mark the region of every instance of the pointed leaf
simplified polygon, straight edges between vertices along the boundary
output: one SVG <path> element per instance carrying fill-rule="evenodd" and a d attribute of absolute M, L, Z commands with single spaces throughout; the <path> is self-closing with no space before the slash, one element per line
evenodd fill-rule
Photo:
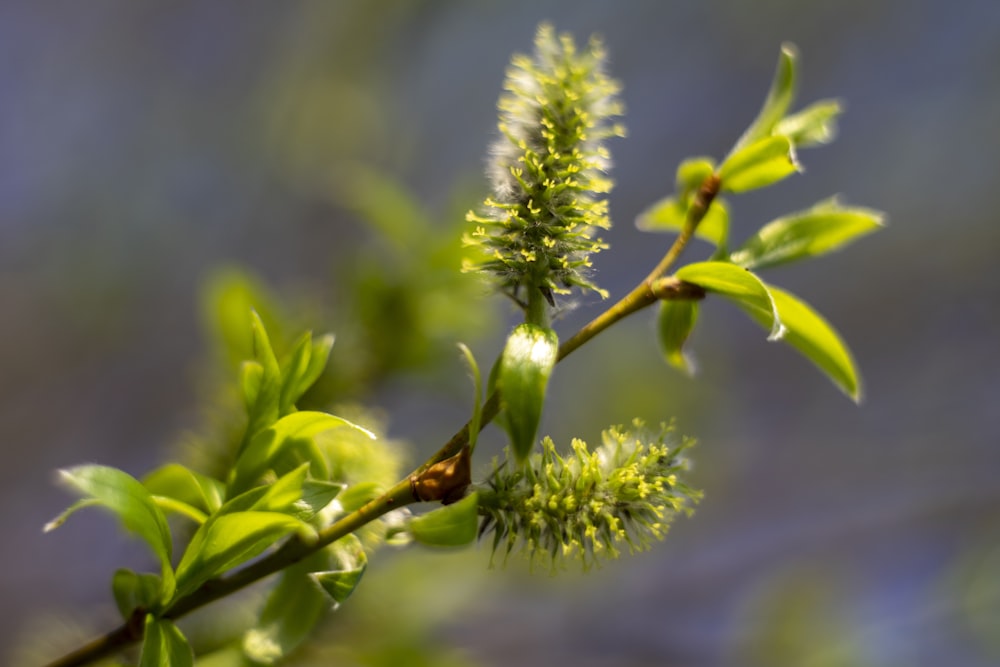
<path fill-rule="evenodd" d="M 268 428 L 261 431 L 253 438 L 238 459 L 230 488 L 232 493 L 240 493 L 258 480 L 271 466 L 283 449 L 296 448 L 299 453 L 305 452 L 306 460 L 323 469 L 314 471 L 316 475 L 325 476 L 326 464 L 322 455 L 315 446 L 314 437 L 321 432 L 338 427 L 348 427 L 364 433 L 374 440 L 375 436 L 370 431 L 339 417 L 318 411 L 300 411 L 283 417 Z"/>
<path fill-rule="evenodd" d="M 367 556 L 359 539 L 352 534 L 340 539 L 328 548 L 333 564 L 329 570 L 320 572 L 315 572 L 310 575 L 323 589 L 333 602 L 334 610 L 349 597 L 360 581 L 367 567 Z"/>
<path fill-rule="evenodd" d="M 111 467 L 96 465 L 83 465 L 59 471 L 61 481 L 89 499 L 107 508 L 117 515 L 126 529 L 141 538 L 151 549 L 160 562 L 163 576 L 164 595 L 171 595 L 174 581 L 170 562 L 172 549 L 171 534 L 165 517 L 150 493 L 139 481 L 122 471 Z M 69 514 L 65 513 L 49 526 L 54 527 L 63 521 Z M 85 504 L 78 503 L 75 507 L 79 508 Z"/>
<path fill-rule="evenodd" d="M 279 408 L 281 385 L 281 376 L 278 363 L 262 320 L 256 312 L 251 312 L 251 323 L 254 357 L 262 369 L 262 375 L 252 408 L 248 410 L 247 436 L 251 437 L 268 424 L 273 423 L 280 415 Z"/>
<path fill-rule="evenodd" d="M 139 667 L 194 667 L 194 655 L 185 637 L 175 625 L 169 620 L 156 618 L 152 615 L 147 615 L 140 658 Z"/>
<path fill-rule="evenodd" d="M 296 397 L 296 401 L 314 385 L 326 368 L 335 339 L 333 335 L 328 334 L 321 337 L 313 343 L 308 367 L 304 371 L 298 381 L 298 385 L 294 388 L 293 393 Z"/>
<path fill-rule="evenodd" d="M 458 346 L 461 352 L 472 377 L 474 394 L 473 401 L 473 413 L 469 423 L 469 446 L 470 450 L 474 450 L 477 441 L 481 426 L 482 380 L 481 374 L 477 363 L 474 356 L 469 348 L 461 342 Z"/>
<path fill-rule="evenodd" d="M 291 355 L 282 368 L 282 376 L 279 403 L 279 414 L 286 415 L 294 410 L 294 404 L 299 398 L 300 381 L 309 367 L 312 351 L 312 337 L 311 332 L 307 332 L 301 336 L 293 347 Z"/>
<path fill-rule="evenodd" d="M 533 447 L 542 412 L 548 381 L 557 359 L 558 349 L 558 339 L 553 331 L 533 324 L 525 323 L 515 328 L 508 338 L 502 355 L 497 382 L 500 393 L 502 406 L 507 415 L 507 424 L 513 451 L 519 461 L 525 460 Z"/>
<path fill-rule="evenodd" d="M 731 263 L 713 261 L 696 263 L 685 266 L 678 270 L 674 276 L 679 279 L 699 286 L 710 292 L 716 293 L 732 300 L 762 319 L 770 327 L 769 340 L 779 340 L 784 333 L 784 329 L 776 307 L 767 286 L 751 272 Z"/>
<path fill-rule="evenodd" d="M 796 113 L 783 118 L 775 125 L 773 133 L 787 136 L 796 148 L 802 148 L 825 144 L 829 143 L 835 139 L 837 131 L 836 120 L 843 110 L 839 100 L 821 100 Z"/>
<path fill-rule="evenodd" d="M 160 596 L 162 588 L 162 581 L 159 576 L 149 573 L 137 573 L 131 570 L 122 568 L 116 571 L 112 579 L 112 589 L 116 604 L 123 619 L 128 620 L 134 610 L 140 608 L 148 611 L 155 609 L 162 600 Z"/>
<path fill-rule="evenodd" d="M 884 216 L 880 212 L 863 208 L 842 206 L 835 198 L 821 202 L 809 209 L 780 218 L 764 226 L 731 255 L 732 262 L 753 269 L 782 264 L 835 251 L 861 237 L 882 228 Z"/>
<path fill-rule="evenodd" d="M 695 373 L 695 366 L 689 354 L 684 351 L 684 346 L 697 321 L 698 309 L 698 301 L 690 300 L 665 300 L 660 303 L 658 322 L 658 338 L 661 351 L 665 359 L 669 364 L 690 376 Z"/>
<path fill-rule="evenodd" d="M 416 541 L 427 546 L 438 547 L 456 547 L 468 545 L 475 540 L 478 530 L 478 495 L 473 493 L 459 501 L 411 519 L 409 523 L 409 530 Z"/>
<path fill-rule="evenodd" d="M 851 353 L 834 328 L 812 308 L 792 294 L 773 286 L 769 286 L 769 290 L 779 311 L 782 322 L 787 329 L 783 340 L 795 348 L 818 367 L 846 394 L 856 402 L 861 401 L 861 388 L 859 376 Z M 751 316 L 766 327 L 766 324 L 757 310 L 747 309 Z"/>
<path fill-rule="evenodd" d="M 249 414 L 254 408 L 257 402 L 263 382 L 264 370 L 262 365 L 255 361 L 248 361 L 241 362 L 239 371 L 240 375 L 239 380 L 241 392 L 245 408 Z"/>
<path fill-rule="evenodd" d="M 735 145 L 731 154 L 771 134 L 776 124 L 785 116 L 795 96 L 796 82 L 796 68 L 798 56 L 797 50 L 793 44 L 783 43 L 778 62 L 767 97 L 758 115 Z"/>
<path fill-rule="evenodd" d="M 145 476 L 142 481 L 144 486 L 154 495 L 165 496 L 185 503 L 208 513 L 212 513 L 221 507 L 225 491 L 223 482 L 191 470 L 181 464 L 171 463 L 160 467 Z"/>
<path fill-rule="evenodd" d="M 775 183 L 800 170 L 795 154 L 794 147 L 787 136 L 775 135 L 763 138 L 733 153 L 721 166 L 719 173 L 721 191 L 740 192 L 762 188 Z"/>
<path fill-rule="evenodd" d="M 244 511 L 213 516 L 196 531 L 177 568 L 177 596 L 185 595 L 209 579 L 252 559 L 283 538 L 294 532 L 307 537 L 315 535 L 315 530 L 307 524 L 285 513 L 260 511 Z"/>

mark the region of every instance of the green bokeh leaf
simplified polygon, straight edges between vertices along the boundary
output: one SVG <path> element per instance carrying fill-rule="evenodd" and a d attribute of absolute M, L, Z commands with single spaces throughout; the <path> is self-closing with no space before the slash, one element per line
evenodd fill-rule
<path fill-rule="evenodd" d="M 294 410 L 294 403 L 300 397 L 298 391 L 301 378 L 309 368 L 312 351 L 312 332 L 305 332 L 294 344 L 290 355 L 283 365 L 281 371 L 281 384 L 279 400 L 279 414 L 286 415 Z"/>
<path fill-rule="evenodd" d="M 382 486 L 376 482 L 361 482 L 361 483 L 350 485 L 339 495 L 338 499 L 344 511 L 349 513 L 357 510 L 370 501 L 380 496 L 384 490 Z"/>
<path fill-rule="evenodd" d="M 786 330 L 783 340 L 795 348 L 818 367 L 846 394 L 856 402 L 861 401 L 861 386 L 858 372 L 850 351 L 834 328 L 812 308 L 792 294 L 773 286 L 768 287 Z M 758 310 L 746 308 L 750 315 L 765 327 L 766 323 Z"/>
<path fill-rule="evenodd" d="M 438 547 L 458 547 L 468 545 L 475 540 L 478 529 L 478 495 L 473 493 L 459 501 L 442 507 L 420 516 L 412 518 L 409 522 L 409 530 L 415 540 L 425 546 Z"/>
<path fill-rule="evenodd" d="M 327 548 L 333 563 L 329 570 L 311 573 L 310 577 L 323 589 L 332 601 L 334 609 L 348 599 L 360 581 L 367 567 L 367 556 L 359 539 L 353 535 L 347 535 Z"/>
<path fill-rule="evenodd" d="M 782 119 L 775 125 L 773 133 L 787 136 L 796 148 L 802 148 L 831 143 L 836 137 L 837 131 L 836 120 L 843 110 L 839 100 L 821 100 L 794 114 L 789 115 Z"/>
<path fill-rule="evenodd" d="M 637 228 L 643 231 L 679 233 L 683 229 L 687 216 L 688 204 L 680 205 L 675 197 L 668 197 L 657 202 L 640 214 L 636 221 Z M 710 243 L 719 248 L 725 248 L 728 242 L 729 222 L 728 208 L 724 200 L 716 197 L 694 232 L 695 236 Z"/>
<path fill-rule="evenodd" d="M 811 208 L 778 219 L 764 226 L 731 255 L 731 261 L 746 268 L 755 269 L 782 264 L 824 254 L 841 248 L 849 243 L 882 227 L 884 218 L 882 213 L 870 209 L 843 206 L 834 198 L 819 203 Z"/>
<path fill-rule="evenodd" d="M 558 339 L 554 331 L 526 322 L 515 328 L 508 338 L 502 356 L 497 380 L 502 406 L 507 416 L 506 422 L 514 454 L 519 461 L 525 460 L 533 448 L 543 408 L 548 381 L 556 362 L 558 351 Z"/>
<path fill-rule="evenodd" d="M 783 43 L 781 49 L 778 62 L 767 97 L 758 115 L 737 142 L 732 151 L 731 155 L 763 138 L 770 136 L 776 124 L 785 116 L 794 98 L 796 90 L 796 68 L 798 56 L 797 50 L 793 44 Z"/>
<path fill-rule="evenodd" d="M 697 190 L 708 177 L 714 172 L 715 166 L 714 159 L 707 157 L 697 157 L 684 160 L 678 167 L 675 178 L 676 184 L 676 192 L 684 199 Z"/>
<path fill-rule="evenodd" d="M 161 601 L 162 580 L 159 576 L 149 573 L 137 573 L 131 570 L 122 568 L 116 571 L 112 579 L 112 592 L 119 611 L 124 620 L 128 620 L 131 614 L 135 609 L 140 608 L 148 611 L 156 608 Z"/>
<path fill-rule="evenodd" d="M 151 615 L 146 616 L 144 636 L 140 658 L 139 667 L 194 667 L 194 655 L 185 637 L 171 621 L 163 619 L 158 619 Z"/>
<path fill-rule="evenodd" d="M 309 574 L 314 571 L 328 569 L 330 565 L 328 550 L 324 549 L 283 571 L 277 583 L 272 589 L 254 627 L 244 634 L 242 645 L 244 655 L 252 660 L 254 664 L 276 664 L 309 637 L 315 627 L 331 606 L 328 595 Z"/>
<path fill-rule="evenodd" d="M 794 146 L 786 136 L 775 135 L 760 139 L 734 152 L 721 166 L 719 172 L 721 190 L 736 193 L 765 187 L 773 184 L 800 170 L 795 155 Z"/>
<path fill-rule="evenodd" d="M 207 580 L 252 559 L 283 538 L 294 532 L 307 536 L 315 536 L 315 530 L 309 525 L 285 513 L 265 511 L 243 511 L 213 516 L 196 531 L 177 568 L 177 595 L 181 596 L 191 592 Z"/>
<path fill-rule="evenodd" d="M 222 506 L 225 490 L 223 483 L 218 480 L 196 472 L 180 464 L 172 463 L 160 467 L 145 476 L 141 482 L 151 494 L 168 497 L 180 501 L 207 513 L 215 512 Z"/>
<path fill-rule="evenodd" d="M 48 531 L 60 525 L 75 510 L 91 504 L 98 504 L 110 510 L 119 518 L 126 529 L 141 538 L 151 549 L 160 562 L 163 576 L 163 596 L 172 595 L 174 580 L 170 562 L 172 549 L 171 533 L 165 517 L 148 490 L 137 480 L 121 470 L 101 465 L 83 465 L 59 471 L 61 481 L 85 497 L 84 501 L 76 504 L 45 527 Z"/>
<path fill-rule="evenodd" d="M 657 325 L 659 345 L 665 360 L 672 366 L 689 375 L 694 375 L 695 367 L 689 354 L 685 352 L 684 346 L 697 321 L 698 309 L 698 302 L 693 300 L 665 300 L 660 303 Z"/>
<path fill-rule="evenodd" d="M 781 338 L 784 333 L 784 328 L 775 304 L 767 287 L 758 277 L 748 270 L 728 262 L 711 261 L 691 264 L 683 267 L 676 272 L 675 276 L 679 279 L 699 286 L 710 292 L 729 298 L 765 322 L 770 330 L 768 339 L 773 341 Z"/>

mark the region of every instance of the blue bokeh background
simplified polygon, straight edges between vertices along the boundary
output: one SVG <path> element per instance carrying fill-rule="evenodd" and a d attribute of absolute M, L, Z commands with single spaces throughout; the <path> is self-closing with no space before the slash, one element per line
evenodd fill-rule
<path fill-rule="evenodd" d="M 338 261 L 352 253 L 360 228 L 332 193 L 347 164 L 371 165 L 402 181 L 431 210 L 446 211 L 457 196 L 481 196 L 483 155 L 494 130 L 496 99 L 510 52 L 529 50 L 535 26 L 544 19 L 582 39 L 598 31 L 610 50 L 612 73 L 623 82 L 629 137 L 615 143 L 612 249 L 597 258 L 598 282 L 619 297 L 656 262 L 668 241 L 637 232 L 630 223 L 647 205 L 669 192 L 676 163 L 693 154 L 723 154 L 759 107 L 782 41 L 795 41 L 803 57 L 801 103 L 835 95 L 847 101 L 839 139 L 831 147 L 802 153 L 805 175 L 732 201 L 735 234 L 834 194 L 889 213 L 889 228 L 841 254 L 770 274 L 825 313 L 850 342 L 864 374 L 866 401 L 857 408 L 786 347 L 766 343 L 754 325 L 724 304 L 707 304 L 694 348 L 701 370 L 695 382 L 675 376 L 659 363 L 648 317 L 640 316 L 576 354 L 555 376 L 546 427 L 558 439 L 593 437 L 608 423 L 679 416 L 681 429 L 700 438 L 695 481 L 707 494 L 694 519 L 678 523 L 665 545 L 581 579 L 489 573 L 510 584 L 482 584 L 433 625 L 436 638 L 482 664 L 673 665 L 996 665 L 1000 660 L 1000 295 L 997 157 L 1000 153 L 1000 5 L 990 0 L 907 2 L 901 0 L 637 2 L 565 1 L 519 2 L 190 2 L 139 4 L 108 1 L 82 3 L 5 2 L 0 7 L 0 356 L 0 519 L 0 647 L 37 628 L 39 614 L 63 613 L 113 622 L 106 582 L 111 570 L 142 551 L 120 540 L 108 520 L 81 517 L 50 536 L 39 530 L 68 500 L 51 481 L 54 468 L 88 460 L 116 465 L 138 475 L 162 461 L 178 432 L 197 424 L 196 369 L 205 352 L 196 294 L 207 272 L 226 262 L 250 266 L 281 294 L 323 294 Z M 427 450 L 447 438 L 465 415 L 465 398 L 453 390 L 409 392 L 414 381 L 385 388 L 374 400 L 395 416 L 390 429 Z M 598 310 L 587 302 L 559 324 L 567 333 Z M 480 356 L 493 355 L 496 341 L 483 341 Z"/>

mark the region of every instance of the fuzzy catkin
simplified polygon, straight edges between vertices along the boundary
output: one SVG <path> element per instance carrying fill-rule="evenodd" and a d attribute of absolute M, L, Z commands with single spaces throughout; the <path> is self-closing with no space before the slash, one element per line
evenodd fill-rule
<path fill-rule="evenodd" d="M 464 270 L 481 270 L 495 275 L 502 290 L 519 300 L 522 291 L 539 289 L 548 294 L 566 294 L 575 286 L 607 295 L 590 280 L 591 255 L 607 247 L 601 239 L 595 237 L 596 230 L 610 226 L 606 196 L 614 183 L 607 175 L 612 162 L 605 144 L 609 137 L 624 135 L 624 128 L 612 119 L 623 114 L 619 84 L 604 72 L 606 53 L 596 37 L 580 52 L 569 35 L 556 35 L 552 27 L 543 23 L 536 36 L 534 55 L 514 55 L 506 76 L 504 91 L 498 102 L 500 136 L 492 146 L 487 172 L 494 190 L 480 212 L 470 211 L 466 219 L 476 227 L 464 237 L 466 245 L 478 249 L 480 258 L 467 260 Z"/>

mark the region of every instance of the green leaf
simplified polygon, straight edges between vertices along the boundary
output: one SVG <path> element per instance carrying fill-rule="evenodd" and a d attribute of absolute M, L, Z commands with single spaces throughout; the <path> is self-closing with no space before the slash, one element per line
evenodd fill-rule
<path fill-rule="evenodd" d="M 123 471 L 111 467 L 96 465 L 84 465 L 59 471 L 61 481 L 84 496 L 86 502 L 76 504 L 47 526 L 46 531 L 61 525 L 74 510 L 92 504 L 98 504 L 112 511 L 119 518 L 126 529 L 141 538 L 151 549 L 161 564 L 165 597 L 173 593 L 174 578 L 170 563 L 172 548 L 171 534 L 165 517 L 148 490 L 137 480 Z"/>
<path fill-rule="evenodd" d="M 302 521 L 309 521 L 332 501 L 344 487 L 344 485 L 326 481 L 306 479 L 310 464 L 304 463 L 294 470 L 284 475 L 274 482 L 264 487 L 265 492 L 246 509 L 256 511 L 269 511 L 286 513 Z"/>
<path fill-rule="evenodd" d="M 481 424 L 482 382 L 481 374 L 477 363 L 474 356 L 469 348 L 461 342 L 458 346 L 461 352 L 472 377 L 474 393 L 473 402 L 473 413 L 469 423 L 469 441 L 468 445 L 470 450 L 474 450 L 480 430 Z"/>
<path fill-rule="evenodd" d="M 329 570 L 321 572 L 314 572 L 309 576 L 323 589 L 333 602 L 334 609 L 348 599 L 360 581 L 367 567 L 367 556 L 359 539 L 352 534 L 340 539 L 329 547 L 328 551 L 334 564 Z"/>
<path fill-rule="evenodd" d="M 640 214 L 636 221 L 637 228 L 643 231 L 658 232 L 672 232 L 679 233 L 685 226 L 689 201 L 684 205 L 680 205 L 675 197 L 668 197 L 657 202 Z M 723 199 L 715 198 L 696 229 L 695 236 L 716 246 L 724 249 L 728 241 L 729 221 L 728 207 Z"/>
<path fill-rule="evenodd" d="M 502 355 L 497 382 L 500 393 L 502 406 L 507 415 L 507 425 L 514 454 L 519 461 L 524 461 L 532 450 L 540 420 L 549 378 L 557 360 L 558 340 L 554 331 L 527 322 L 515 328 L 508 338 Z"/>
<path fill-rule="evenodd" d="M 142 483 L 150 493 L 175 499 L 208 513 L 216 512 L 222 505 L 225 491 L 224 484 L 218 480 L 196 472 L 180 464 L 170 463 L 158 468 L 144 477 Z"/>
<path fill-rule="evenodd" d="M 679 269 L 674 276 L 679 279 L 699 286 L 710 292 L 716 293 L 732 300 L 766 323 L 770 330 L 768 340 L 779 340 L 784 333 L 784 328 L 775 304 L 767 287 L 757 276 L 745 269 L 728 262 L 711 261 L 690 264 Z"/>
<path fill-rule="evenodd" d="M 409 521 L 409 530 L 415 540 L 425 546 L 440 547 L 456 547 L 468 545 L 475 540 L 478 530 L 478 495 L 473 493 L 459 501 L 414 518 Z"/>
<path fill-rule="evenodd" d="M 692 193 L 699 189 L 703 182 L 715 171 L 715 161 L 708 157 L 697 157 L 684 160 L 678 167 L 676 174 L 676 192 L 682 199 L 686 199 Z"/>
<path fill-rule="evenodd" d="M 149 573 L 137 573 L 131 570 L 122 568 L 116 571 L 112 579 L 112 589 L 116 604 L 123 619 L 128 620 L 134 610 L 140 608 L 147 611 L 156 609 L 161 601 L 162 580 L 159 576 Z"/>
<path fill-rule="evenodd" d="M 684 346 L 697 321 L 698 309 L 698 301 L 690 300 L 663 300 L 660 304 L 658 320 L 658 338 L 661 351 L 665 359 L 669 364 L 690 376 L 694 374 L 695 367 L 690 355 L 684 351 Z"/>
<path fill-rule="evenodd" d="M 773 286 L 769 286 L 769 290 L 779 311 L 782 322 L 787 330 L 783 340 L 795 348 L 818 367 L 846 394 L 856 402 L 861 401 L 861 385 L 855 363 L 848 348 L 834 328 L 809 306 L 792 294 Z M 766 323 L 761 317 L 759 311 L 747 309 L 750 315 L 765 327 Z"/>
<path fill-rule="evenodd" d="M 355 511 L 374 499 L 379 497 L 384 491 L 381 485 L 376 482 L 364 482 L 356 484 L 350 485 L 339 495 L 338 500 L 346 513 L 350 513 Z"/>
<path fill-rule="evenodd" d="M 254 357 L 261 367 L 261 377 L 252 408 L 248 410 L 247 439 L 251 438 L 261 429 L 278 419 L 281 388 L 281 375 L 278 363 L 262 320 L 256 312 L 251 312 L 251 323 Z M 246 397 L 246 385 L 244 385 L 245 393 Z"/>
<path fill-rule="evenodd" d="M 811 208 L 778 219 L 764 226 L 731 255 L 732 262 L 748 268 L 759 268 L 777 265 L 824 254 L 841 248 L 849 243 L 882 227 L 884 217 L 882 213 L 869 209 L 843 206 L 834 198 L 819 203 Z"/>
<path fill-rule="evenodd" d="M 801 148 L 830 143 L 835 139 L 837 131 L 836 120 L 843 110 L 839 100 L 821 100 L 794 114 L 785 117 L 775 125 L 773 133 L 787 136 L 796 148 Z"/>
<path fill-rule="evenodd" d="M 311 332 L 306 332 L 298 340 L 293 347 L 291 355 L 282 368 L 282 376 L 279 400 L 279 415 L 286 415 L 294 410 L 294 404 L 298 397 L 299 380 L 309 367 L 312 349 L 312 337 Z"/>
<path fill-rule="evenodd" d="M 288 361 L 284 366 L 280 401 L 280 411 L 283 416 L 295 410 L 295 404 L 316 381 L 325 369 L 335 338 L 331 335 L 322 336 L 318 341 L 313 343 L 311 333 L 305 333 L 295 345 Z"/>
<path fill-rule="evenodd" d="M 770 136 L 776 124 L 785 116 L 795 96 L 796 80 L 797 50 L 792 43 L 782 44 L 778 62 L 767 97 L 758 115 L 737 142 L 732 151 L 731 155 L 763 138 Z"/>
<path fill-rule="evenodd" d="M 261 364 L 255 361 L 248 360 L 241 363 L 239 370 L 239 382 L 245 408 L 250 415 L 256 405 L 263 382 L 264 370 Z"/>
<path fill-rule="evenodd" d="M 146 616 L 142 648 L 138 667 L 194 667 L 194 655 L 185 637 L 171 621 L 164 619 L 157 619 L 151 614 Z"/>
<path fill-rule="evenodd" d="M 177 597 L 182 596 L 194 590 L 208 579 L 240 565 L 262 553 L 276 542 L 294 532 L 307 537 L 315 537 L 315 530 L 308 524 L 284 513 L 263 511 L 242 511 L 213 516 L 196 531 L 177 568 Z"/>
<path fill-rule="evenodd" d="M 721 166 L 719 173 L 721 191 L 740 192 L 762 188 L 775 183 L 800 170 L 791 141 L 786 137 L 779 134 L 760 139 L 733 153 Z"/>
<path fill-rule="evenodd" d="M 324 431 L 340 427 L 347 427 L 361 432 L 374 439 L 374 434 L 360 426 L 340 417 L 317 411 L 302 411 L 287 415 L 254 436 L 238 458 L 230 488 L 232 494 L 238 494 L 256 482 L 274 463 L 276 458 L 285 450 L 295 450 L 295 465 L 303 459 L 315 465 L 314 474 L 325 477 L 327 464 L 324 457 L 315 444 L 315 436 Z"/>
<path fill-rule="evenodd" d="M 277 583 L 272 589 L 254 627 L 244 634 L 242 645 L 243 653 L 256 664 L 275 664 L 296 648 L 308 637 L 330 607 L 329 597 L 309 574 L 314 571 L 328 569 L 330 560 L 325 549 L 283 571 Z"/>

